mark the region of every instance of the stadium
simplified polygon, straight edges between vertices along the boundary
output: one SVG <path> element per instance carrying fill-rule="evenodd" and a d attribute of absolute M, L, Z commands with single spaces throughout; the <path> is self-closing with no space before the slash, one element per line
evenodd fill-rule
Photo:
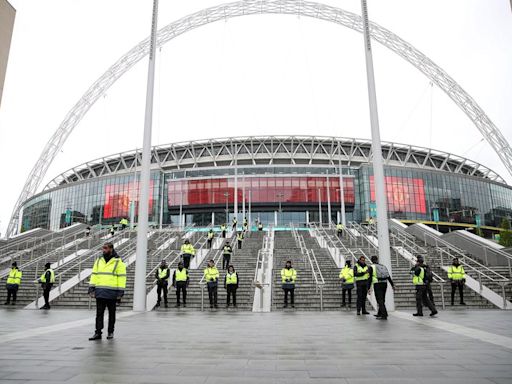
<path fill-rule="evenodd" d="M 217 225 L 231 221 L 236 207 L 239 221 L 244 216 L 252 223 L 259 219 L 264 225 L 281 227 L 290 225 L 303 226 L 313 222 L 340 222 L 343 205 L 347 222 L 364 222 L 375 215 L 375 194 L 373 181 L 371 141 L 351 138 L 292 136 L 266 136 L 224 138 L 156 146 L 152 152 L 150 219 L 151 225 Z M 420 222 L 436 226 L 441 230 L 478 227 L 488 234 L 498 229 L 502 219 L 512 216 L 512 190 L 499 175 L 487 167 L 465 158 L 433 149 L 394 143 L 383 143 L 389 216 L 408 224 Z M 90 225 L 111 225 L 126 217 L 137 222 L 138 176 L 141 160 L 140 152 L 130 151 L 104 157 L 74 167 L 56 177 L 38 194 L 25 201 L 22 206 L 21 232 L 36 228 L 56 230 L 78 222 Z M 343 197 L 339 186 L 343 185 Z"/>

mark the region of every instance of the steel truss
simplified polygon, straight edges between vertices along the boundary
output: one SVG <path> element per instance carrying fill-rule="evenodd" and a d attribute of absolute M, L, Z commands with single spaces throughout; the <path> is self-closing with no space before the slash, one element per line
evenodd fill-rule
<path fill-rule="evenodd" d="M 218 21 L 241 16 L 263 14 L 284 14 L 310 17 L 335 23 L 362 33 L 362 18 L 358 15 L 338 8 L 315 2 L 290 0 L 263 1 L 259 0 L 250 0 L 229 3 L 204 9 L 171 23 L 159 30 L 156 45 L 161 46 L 176 37 L 195 28 Z M 124 55 L 105 72 L 86 92 L 67 114 L 63 121 L 47 143 L 40 157 L 29 174 L 22 191 L 14 207 L 6 235 L 12 236 L 17 230 L 20 210 L 24 201 L 35 194 L 50 165 L 59 152 L 68 137 L 94 103 L 126 72 L 149 53 L 149 37 L 141 42 Z M 412 64 L 448 95 L 471 120 L 498 155 L 510 174 L 512 175 L 512 150 L 503 135 L 472 97 L 468 94 L 442 69 L 429 58 L 397 35 L 375 23 L 370 23 L 371 35 L 373 39 L 391 50 Z"/>

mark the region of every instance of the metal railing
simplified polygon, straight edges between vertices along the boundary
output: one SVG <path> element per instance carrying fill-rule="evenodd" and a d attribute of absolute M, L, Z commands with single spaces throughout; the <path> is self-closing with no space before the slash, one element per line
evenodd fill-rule
<path fill-rule="evenodd" d="M 320 302 L 320 311 L 323 311 L 323 289 L 325 285 L 325 281 L 317 260 L 316 256 L 313 249 L 309 250 L 306 250 L 307 258 L 311 271 L 313 277 L 315 282 L 317 292 L 319 292 Z"/>

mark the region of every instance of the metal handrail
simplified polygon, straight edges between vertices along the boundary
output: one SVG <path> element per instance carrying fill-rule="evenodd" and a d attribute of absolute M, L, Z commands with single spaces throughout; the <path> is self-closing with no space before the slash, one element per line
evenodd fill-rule
<path fill-rule="evenodd" d="M 316 288 L 319 293 L 320 297 L 320 311 L 323 311 L 323 289 L 325 285 L 325 281 L 323 275 L 321 271 L 315 254 L 313 249 L 309 250 L 311 251 L 306 251 L 307 256 L 313 277 L 315 281 Z M 314 270 L 316 266 L 316 271 Z"/>

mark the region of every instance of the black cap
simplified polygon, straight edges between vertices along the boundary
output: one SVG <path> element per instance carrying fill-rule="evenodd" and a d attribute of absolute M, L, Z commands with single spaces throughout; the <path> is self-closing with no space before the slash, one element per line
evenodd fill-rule
<path fill-rule="evenodd" d="M 51 262 L 50 264 L 49 262 L 45 264 L 45 268 L 48 269 L 51 267 Z"/>
<path fill-rule="evenodd" d="M 418 256 L 417 259 L 417 261 L 421 263 L 424 262 L 424 258 L 422 256 Z"/>

